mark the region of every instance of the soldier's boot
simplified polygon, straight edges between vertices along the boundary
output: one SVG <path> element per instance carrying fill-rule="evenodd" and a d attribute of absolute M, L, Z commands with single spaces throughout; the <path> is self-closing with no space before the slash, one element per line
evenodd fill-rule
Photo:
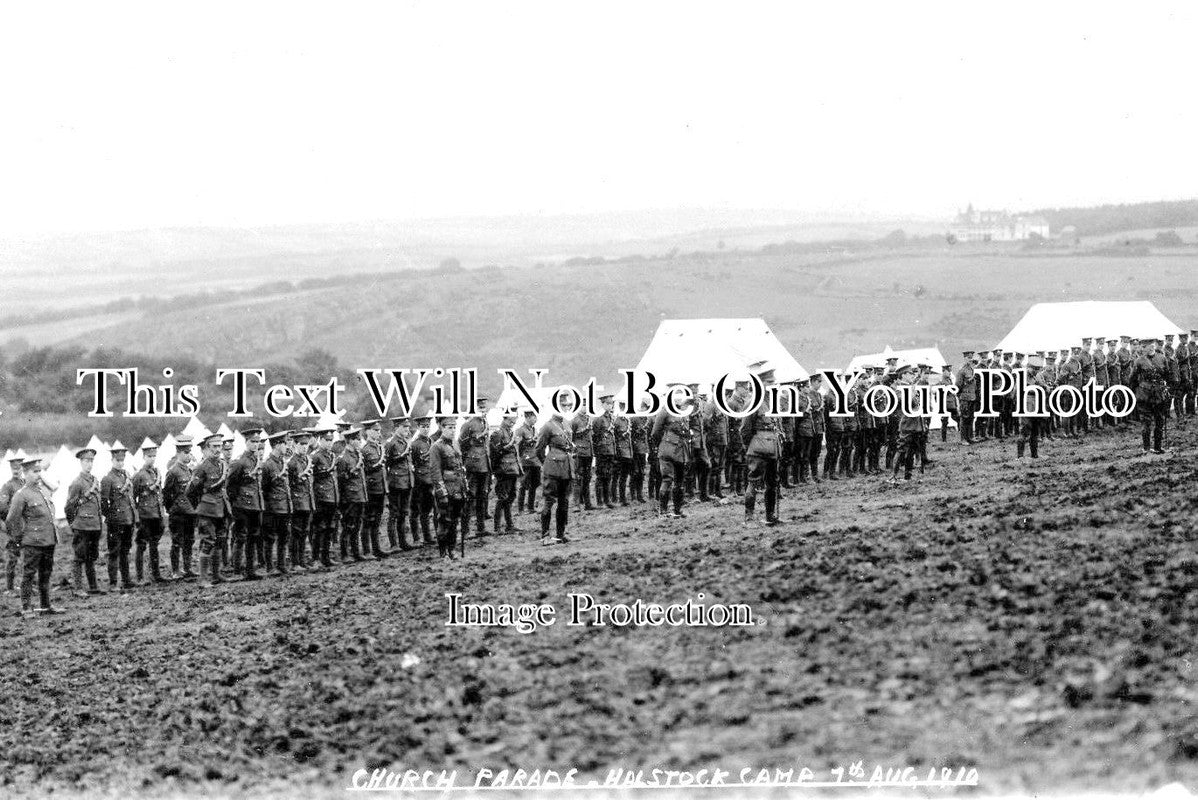
<path fill-rule="evenodd" d="M 1153 448 L 1154 452 L 1159 453 L 1163 452 L 1163 448 L 1164 428 L 1167 423 L 1163 423 L 1158 427 L 1154 426 L 1153 443 Z"/>
<path fill-rule="evenodd" d="M 166 582 L 161 574 L 160 565 L 160 556 L 157 547 L 152 547 L 149 552 L 149 570 L 152 583 L 161 583 Z"/>
<path fill-rule="evenodd" d="M 708 468 L 704 468 L 696 469 L 697 475 L 696 480 L 699 498 L 701 502 L 710 502 L 709 487 L 710 482 Z"/>
<path fill-rule="evenodd" d="M 753 524 L 755 521 L 755 514 L 756 492 L 753 491 L 746 494 L 745 501 L 745 524 Z"/>
<path fill-rule="evenodd" d="M 373 558 L 373 552 L 370 537 L 370 524 L 365 521 L 359 531 L 358 537 L 360 540 L 360 550 L 363 558 Z"/>
<path fill-rule="evenodd" d="M 397 524 L 397 532 L 398 546 L 401 551 L 407 551 L 412 549 L 415 542 L 411 543 L 408 542 L 407 531 L 411 520 L 405 520 L 404 524 Z M 415 538 L 415 530 L 413 527 L 413 541 Z"/>
<path fill-rule="evenodd" d="M 378 524 L 371 526 L 370 535 L 370 542 L 373 553 L 377 559 L 383 559 L 387 558 L 391 555 L 390 551 L 383 550 L 381 546 L 381 538 Z"/>
<path fill-rule="evenodd" d="M 622 475 L 619 480 L 618 485 L 618 490 L 619 504 L 622 506 L 629 506 L 628 493 L 628 475 Z"/>
<path fill-rule="evenodd" d="M 768 487 L 765 493 L 765 521 L 767 525 L 775 525 L 780 522 L 776 513 L 777 500 L 776 491 L 771 491 Z"/>
<path fill-rule="evenodd" d="M 504 514 L 505 530 L 506 533 L 516 533 L 519 529 L 514 524 L 512 514 L 511 503 L 509 500 L 505 505 L 503 510 Z"/>
<path fill-rule="evenodd" d="M 106 594 L 103 590 L 99 589 L 97 579 L 94 562 L 89 561 L 84 564 L 84 568 L 87 581 L 88 589 L 88 594 Z"/>
<path fill-rule="evenodd" d="M 1030 448 L 1030 457 L 1033 459 L 1038 459 L 1038 442 L 1036 438 L 1032 438 L 1029 442 Z"/>
<path fill-rule="evenodd" d="M 676 485 L 673 492 L 674 513 L 675 517 L 683 517 L 687 516 L 682 511 L 684 499 L 684 494 L 683 487 Z"/>
<path fill-rule="evenodd" d="M 121 586 L 122 590 L 130 589 L 133 585 L 130 579 L 129 556 L 127 551 L 122 550 L 119 554 L 118 561 L 118 566 L 121 582 Z"/>
<path fill-rule="evenodd" d="M 1017 458 L 1023 458 L 1025 450 L 1025 443 L 1023 439 L 1019 439 L 1016 444 L 1017 446 Z"/>
<path fill-rule="evenodd" d="M 322 566 L 327 569 L 332 567 L 333 563 L 331 555 L 331 532 L 326 530 L 319 534 L 319 538 L 320 558 Z"/>
<path fill-rule="evenodd" d="M 493 530 L 496 535 L 501 533 L 500 529 L 502 514 L 500 504 L 497 504 L 495 512 L 493 516 Z"/>
<path fill-rule="evenodd" d="M 176 578 L 180 576 L 180 565 L 181 545 L 172 540 L 170 550 L 170 565 L 172 578 Z"/>
<path fill-rule="evenodd" d="M 422 517 L 420 521 L 421 537 L 424 544 L 433 544 L 434 542 L 430 529 L 431 527 L 429 517 Z"/>
<path fill-rule="evenodd" d="M 1144 452 L 1149 452 L 1151 445 L 1151 434 L 1148 426 L 1144 426 L 1142 430 L 1142 448 Z"/>
<path fill-rule="evenodd" d="M 241 574 L 244 569 L 244 546 L 242 543 L 234 542 L 232 548 L 232 566 L 234 574 Z"/>
<path fill-rule="evenodd" d="M 214 571 L 212 567 L 212 556 L 201 553 L 199 557 L 199 586 L 206 588 L 210 588 L 214 585 L 213 580 Z"/>
<path fill-rule="evenodd" d="M 659 513 L 662 517 L 668 513 L 670 498 L 668 494 L 664 492 L 659 492 L 658 502 L 659 500 Z"/>
<path fill-rule="evenodd" d="M 278 537 L 272 542 L 267 542 L 265 546 L 267 550 L 274 550 L 274 572 L 280 576 L 288 574 L 286 562 L 288 540 L 282 537 Z"/>
<path fill-rule="evenodd" d="M 360 550 L 360 535 L 355 534 L 350 536 L 342 537 L 348 539 L 349 558 L 354 561 L 361 561 L 366 560 Z"/>
<path fill-rule="evenodd" d="M 144 562 L 146 551 L 146 547 L 144 543 L 138 542 L 136 546 L 135 559 L 135 568 L 136 580 L 138 584 L 144 583 Z"/>
<path fill-rule="evenodd" d="M 72 562 L 72 587 L 76 596 L 81 597 L 86 597 L 87 593 L 83 585 L 83 562 L 76 560 Z"/>
<path fill-rule="evenodd" d="M 610 477 L 608 485 L 605 490 L 606 506 L 609 508 L 617 508 L 616 501 L 618 493 L 618 475 L 613 473 Z"/>

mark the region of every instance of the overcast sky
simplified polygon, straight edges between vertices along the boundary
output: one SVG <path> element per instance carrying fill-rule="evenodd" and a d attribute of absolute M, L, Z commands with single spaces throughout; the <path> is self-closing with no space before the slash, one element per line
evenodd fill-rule
<path fill-rule="evenodd" d="M 10 4 L 0 18 L 0 233 L 69 230 L 701 207 L 778 208 L 858 214 L 946 215 L 970 201 L 980 206 L 1019 208 L 1195 196 L 1198 113 L 1193 80 L 1198 71 L 1196 4 L 1034 3 L 576 3 L 558 2 L 284 3 Z"/>

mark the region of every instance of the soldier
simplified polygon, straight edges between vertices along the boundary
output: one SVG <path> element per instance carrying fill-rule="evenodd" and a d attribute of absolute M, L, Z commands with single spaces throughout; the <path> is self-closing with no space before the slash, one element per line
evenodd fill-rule
<path fill-rule="evenodd" d="M 263 508 L 261 485 L 261 435 L 264 431 L 258 427 L 241 430 L 245 443 L 245 451 L 230 464 L 227 480 L 227 490 L 234 518 L 232 559 L 234 572 L 241 572 L 245 581 L 259 580 L 260 576 L 255 571 L 255 555 L 259 553 L 265 560 L 265 549 L 261 547 L 261 516 Z"/>
<path fill-rule="evenodd" d="M 1038 459 L 1038 449 L 1041 432 L 1047 417 L 1035 416 L 1024 416 L 1019 419 L 1020 428 L 1019 437 L 1017 441 L 1017 458 L 1023 458 L 1026 448 L 1032 459 Z M 1046 397 L 1053 390 L 1055 379 L 1047 369 L 1043 369 L 1030 379 L 1030 383 L 1043 387 Z M 1029 415 L 1046 411 L 1034 405 L 1036 397 L 1032 395 L 1026 410 Z"/>
<path fill-rule="evenodd" d="M 489 429 L 486 420 L 486 412 L 489 400 L 486 396 L 477 397 L 479 413 L 462 424 L 458 442 L 467 475 L 467 503 L 462 512 L 462 536 L 466 536 L 469 526 L 469 519 L 472 509 L 475 519 L 476 536 L 481 538 L 488 535 L 484 521 L 488 516 L 488 499 L 492 466 L 489 459 Z"/>
<path fill-rule="evenodd" d="M 432 442 L 429 432 L 434 415 L 430 414 L 417 419 L 417 433 L 411 442 L 410 450 L 413 466 L 414 485 L 412 503 L 413 523 L 412 527 L 414 543 L 432 544 L 433 540 L 430 530 L 432 516 L 435 506 L 434 488 L 429 471 L 429 454 L 431 450 Z M 415 523 L 418 519 L 420 528 L 420 537 L 417 536 Z"/>
<path fill-rule="evenodd" d="M 412 545 L 407 542 L 407 524 L 413 489 L 414 478 L 411 451 L 412 426 L 409 417 L 396 417 L 392 419 L 394 426 L 392 434 L 387 440 L 384 451 L 388 509 L 388 541 L 391 548 L 397 547 L 403 551 L 411 550 L 418 540 L 415 524 L 415 515 L 412 516 Z"/>
<path fill-rule="evenodd" d="M 630 418 L 630 438 L 632 449 L 632 459 L 630 477 L 630 496 L 637 503 L 645 503 L 644 487 L 647 461 L 650 449 L 649 436 L 651 421 L 647 416 L 638 415 Z M 642 401 L 640 411 L 645 411 L 648 407 L 647 402 Z"/>
<path fill-rule="evenodd" d="M 200 539 L 199 578 L 201 586 L 209 587 L 223 582 L 218 564 L 224 553 L 224 538 L 226 529 L 222 522 L 228 511 L 226 492 L 228 468 L 220 452 L 223 438 L 220 434 L 212 434 L 200 440 L 203 459 L 192 475 L 186 491 L 188 501 L 196 510 L 197 530 Z"/>
<path fill-rule="evenodd" d="M 796 428 L 797 419 L 793 414 L 797 409 L 797 405 L 789 395 L 784 392 L 779 398 L 779 409 L 782 413 L 776 418 L 781 439 L 781 454 L 778 468 L 780 489 L 792 488 L 789 478 L 791 466 L 795 458 L 797 433 Z M 790 385 L 791 382 L 787 381 L 782 385 Z"/>
<path fill-rule="evenodd" d="M 568 521 L 571 484 L 575 474 L 574 452 L 576 432 L 572 425 L 565 424 L 561 413 L 555 412 L 542 427 L 538 435 L 535 451 L 536 458 L 542 463 L 543 483 L 542 487 L 541 542 L 543 546 L 568 542 L 566 535 Z M 569 412 L 573 399 L 564 394 L 559 406 Z M 556 520 L 556 538 L 551 539 L 549 535 L 550 522 Z M 588 446 L 590 439 L 588 430 L 587 437 Z"/>
<path fill-rule="evenodd" d="M 849 474 L 872 472 L 872 461 L 871 452 L 873 441 L 873 432 L 875 428 L 875 419 L 865 407 L 864 398 L 865 393 L 873 383 L 872 371 L 867 367 L 850 389 L 849 394 L 856 397 L 853 402 L 855 435 L 853 445 L 853 454 L 849 464 Z"/>
<path fill-rule="evenodd" d="M 805 381 L 796 381 L 799 393 L 795 410 L 803 415 L 796 418 L 794 426 L 795 436 L 795 459 L 797 470 L 796 483 L 807 484 L 809 480 L 808 475 L 813 471 L 811 452 L 817 436 L 817 422 L 810 390 L 810 377 Z M 818 414 L 822 423 L 822 408 Z M 812 479 L 816 479 L 817 475 L 812 475 Z"/>
<path fill-rule="evenodd" d="M 1189 335 L 1184 332 L 1178 335 L 1178 345 L 1176 351 L 1176 357 L 1178 362 L 1179 378 L 1178 392 L 1175 402 L 1176 412 L 1178 417 L 1179 425 L 1184 425 L 1184 418 L 1188 411 L 1188 398 L 1192 390 L 1192 360 L 1189 345 Z"/>
<path fill-rule="evenodd" d="M 620 401 L 618 408 L 619 414 L 615 417 L 613 427 L 616 452 L 614 466 L 613 488 L 610 494 L 613 502 L 618 492 L 620 506 L 629 506 L 627 486 L 632 467 L 633 454 L 631 436 L 631 422 L 626 413 L 626 407 L 624 401 Z"/>
<path fill-rule="evenodd" d="M 61 614 L 60 610 L 52 608 L 50 600 L 50 584 L 57 534 L 55 526 L 55 513 L 50 491 L 42 480 L 43 465 L 39 459 L 29 459 L 22 463 L 25 485 L 13 496 L 6 518 L 7 533 L 21 549 L 23 576 L 21 590 L 22 616 L 34 616 L 31 604 L 33 584 L 37 582 L 40 601 L 39 614 Z"/>
<path fill-rule="evenodd" d="M 778 470 L 782 446 L 780 425 L 776 416 L 769 414 L 769 400 L 764 398 L 757 408 L 740 422 L 742 438 L 746 443 L 746 455 L 749 471 L 749 484 L 745 497 L 745 525 L 755 525 L 755 505 L 758 492 L 764 491 L 766 525 L 775 525 L 780 522 L 776 513 L 778 494 Z M 774 382 L 774 369 L 764 362 L 758 362 L 750 368 L 767 391 Z"/>
<path fill-rule="evenodd" d="M 964 360 L 961 368 L 956 375 L 955 383 L 960 411 L 961 420 L 960 425 L 960 435 L 961 441 L 967 444 L 972 444 L 974 440 L 974 417 L 977 407 L 977 383 L 974 368 L 974 351 L 970 350 L 963 351 Z"/>
<path fill-rule="evenodd" d="M 918 393 L 912 392 L 907 411 L 899 403 L 901 417 L 899 425 L 900 444 L 894 463 L 892 476 L 889 483 L 898 484 L 898 474 L 900 467 L 904 469 L 904 479 L 909 481 L 912 476 L 914 457 L 919 448 L 919 439 L 925 431 L 923 415 Z M 897 374 L 897 380 L 900 390 L 915 386 L 917 378 L 917 369 L 908 366 L 900 368 Z"/>
<path fill-rule="evenodd" d="M 818 372 L 809 376 L 807 394 L 809 402 L 806 413 L 811 420 L 813 434 L 808 453 L 808 464 L 811 480 L 817 484 L 821 482 L 819 471 L 819 462 L 824 440 L 826 433 L 826 418 L 824 406 L 824 398 L 820 388 L 822 381 L 822 375 Z"/>
<path fill-rule="evenodd" d="M 611 495 L 612 477 L 615 455 L 614 414 L 614 402 L 612 394 L 605 394 L 600 397 L 603 412 L 591 421 L 591 437 L 595 463 L 595 502 L 598 507 L 615 508 Z"/>
<path fill-rule="evenodd" d="M 391 554 L 382 550 L 380 541 L 382 518 L 386 504 L 387 492 L 385 453 L 381 440 L 381 433 L 378 428 L 379 419 L 372 419 L 361 422 L 364 440 L 361 449 L 366 487 L 366 498 L 362 534 L 362 553 L 373 555 L 377 560 L 386 558 Z"/>
<path fill-rule="evenodd" d="M 312 522 L 313 569 L 326 570 L 334 565 L 331 559 L 331 544 L 337 528 L 341 499 L 337 470 L 338 458 L 332 451 L 334 428 L 318 427 L 311 430 L 316 446 L 310 457 L 310 466 L 314 507 Z"/>
<path fill-rule="evenodd" d="M 1185 400 L 1185 411 L 1190 416 L 1198 415 L 1198 329 L 1191 329 L 1189 336 L 1188 352 L 1189 362 L 1189 388 Z"/>
<path fill-rule="evenodd" d="M 529 408 L 524 410 L 522 424 L 515 429 L 514 436 L 522 472 L 522 476 L 518 492 L 517 509 L 518 513 L 535 513 L 537 490 L 541 480 L 541 464 L 536 455 L 536 411 Z"/>
<path fill-rule="evenodd" d="M 675 519 L 686 517 L 682 510 L 684 504 L 686 469 L 690 459 L 692 429 L 686 416 L 672 414 L 664 405 L 655 418 L 650 436 L 651 440 L 657 444 L 662 480 L 659 496 L 659 514 Z M 684 411 L 692 405 L 693 400 L 688 399 L 680 404 L 679 411 Z M 670 388 L 672 393 L 680 384 L 671 384 Z M 673 499 L 673 513 L 669 513 L 669 505 Z"/>
<path fill-rule="evenodd" d="M 1166 381 L 1171 397 L 1179 396 L 1180 372 L 1179 363 L 1176 354 L 1176 349 L 1170 340 L 1174 337 L 1166 336 L 1160 353 L 1165 357 L 1166 363 Z M 1172 406 L 1172 399 L 1170 403 Z"/>
<path fill-rule="evenodd" d="M 687 497 L 694 497 L 694 485 L 698 485 L 699 500 L 706 503 L 710 500 L 707 490 L 708 477 L 710 472 L 710 461 L 706 445 L 706 432 L 703 415 L 698 412 L 700 403 L 706 400 L 707 394 L 699 392 L 697 384 L 691 382 L 688 386 L 693 398 L 699 398 L 691 404 L 695 410 L 687 419 L 692 431 L 690 457 L 687 467 Z"/>
<path fill-rule="evenodd" d="M 291 525 L 292 503 L 291 490 L 286 461 L 290 455 L 289 431 L 281 431 L 266 437 L 271 447 L 270 455 L 262 461 L 260 473 L 262 508 L 261 526 L 264 554 L 265 575 L 270 576 L 285 576 L 288 572 L 286 561 L 291 539 Z"/>
<path fill-rule="evenodd" d="M 844 436 L 847 426 L 846 417 L 832 415 L 833 403 L 827 403 L 824 407 L 826 450 L 824 465 L 824 477 L 830 480 L 838 480 L 838 473 L 843 445 Z M 843 375 L 843 371 L 835 370 L 834 376 L 839 377 Z"/>
<path fill-rule="evenodd" d="M 176 455 L 168 469 L 163 488 L 163 502 L 168 514 L 168 522 L 171 539 L 170 552 L 171 580 L 191 579 L 196 577 L 191 565 L 196 517 L 196 510 L 187 497 L 187 490 L 193 474 L 192 441 L 190 437 L 180 436 L 176 441 Z"/>
<path fill-rule="evenodd" d="M 710 477 L 708 494 L 718 500 L 725 499 L 722 489 L 725 470 L 725 453 L 727 449 L 729 432 L 729 418 L 720 411 L 714 400 L 708 400 L 705 395 L 702 409 L 707 453 L 710 461 Z"/>
<path fill-rule="evenodd" d="M 129 572 L 129 554 L 132 548 L 133 527 L 136 520 L 132 496 L 132 481 L 123 467 L 127 449 L 117 440 L 110 448 L 112 459 L 112 469 L 101 481 L 101 507 L 107 529 L 107 540 L 106 545 L 110 588 L 116 588 L 119 571 L 121 594 L 132 590 Z"/>
<path fill-rule="evenodd" d="M 135 563 L 136 580 L 140 584 L 145 583 L 144 565 L 147 549 L 149 553 L 150 578 L 153 583 L 163 583 L 167 580 L 161 576 L 158 550 L 163 531 L 166 512 L 162 496 L 161 481 L 155 462 L 158 446 L 153 440 L 147 437 L 141 447 L 143 465 L 132 477 L 133 498 L 137 519 Z"/>
<path fill-rule="evenodd" d="M 1131 387 L 1136 393 L 1137 406 L 1141 411 L 1143 453 L 1148 455 L 1150 448 L 1153 453 L 1162 454 L 1170 398 L 1166 377 L 1168 366 L 1164 357 L 1158 351 L 1158 340 L 1148 339 L 1146 346 L 1146 351 L 1137 358 L 1133 365 L 1131 376 Z"/>
<path fill-rule="evenodd" d="M 1106 355 L 1104 351 L 1105 337 L 1095 337 L 1095 346 L 1092 356 L 1095 385 L 1103 388 L 1110 386 L 1109 373 Z M 1102 415 L 1096 415 L 1089 420 L 1096 430 L 1100 430 L 1106 427 L 1106 418 Z"/>
<path fill-rule="evenodd" d="M 97 450 L 84 447 L 75 454 L 80 464 L 80 473 L 70 485 L 64 510 L 66 519 L 72 530 L 73 564 L 73 582 L 76 596 L 82 597 L 106 593 L 98 587 L 95 571 L 95 563 L 98 558 L 102 524 L 99 483 L 91 473 Z M 87 590 L 83 589 L 84 574 L 86 574 Z"/>
<path fill-rule="evenodd" d="M 306 571 L 309 567 L 306 557 L 307 544 L 312 537 L 312 520 L 315 504 L 312 461 L 309 452 L 312 435 L 307 429 L 291 432 L 291 454 L 287 461 L 287 475 L 291 498 L 290 539 L 290 557 L 294 569 Z M 313 539 L 313 549 L 312 566 L 316 564 L 318 553 Z"/>
<path fill-rule="evenodd" d="M 595 508 L 590 499 L 590 486 L 593 454 L 594 456 L 591 422 L 590 417 L 583 408 L 579 406 L 568 424 L 574 446 L 575 470 L 575 478 L 577 485 L 577 506 L 590 511 Z"/>
<path fill-rule="evenodd" d="M 342 560 L 364 561 L 367 556 L 359 551 L 361 541 L 364 511 L 367 498 L 363 456 L 360 445 L 361 428 L 354 426 L 345 430 L 342 435 L 345 443 L 336 465 L 342 531 L 340 548 Z"/>
<path fill-rule="evenodd" d="M 22 470 L 22 465 L 28 457 L 20 448 L 15 454 L 10 451 L 6 456 L 12 472 L 11 478 L 0 487 L 0 527 L 3 527 L 13 496 L 24 486 Z M 20 547 L 11 536 L 6 536 L 6 588 L 5 592 L 6 596 L 12 596 L 15 592 L 15 585 L 16 573 L 20 558 Z"/>
<path fill-rule="evenodd" d="M 741 435 L 741 419 L 733 419 L 728 422 L 728 442 L 725 454 L 727 481 L 733 496 L 742 496 L 747 487 L 747 472 L 745 454 L 745 443 Z M 732 390 L 726 394 L 726 406 L 733 411 L 744 410 L 750 401 L 748 382 L 738 380 Z"/>
<path fill-rule="evenodd" d="M 513 410 L 503 415 L 499 429 L 489 439 L 489 460 L 496 477 L 496 493 L 497 499 L 493 519 L 493 528 L 496 535 L 500 533 L 501 518 L 505 527 L 503 533 L 519 532 L 512 520 L 511 506 L 515 503 L 517 482 L 521 476 L 520 459 L 514 429 L 516 416 Z"/>
<path fill-rule="evenodd" d="M 445 416 L 438 419 L 442 435 L 432 444 L 429 453 L 429 475 L 434 487 L 434 496 L 438 506 L 438 551 L 442 558 L 454 558 L 457 531 L 460 523 L 463 542 L 468 528 L 468 516 L 466 512 L 468 472 L 463 463 L 462 455 L 454 441 L 455 417 Z M 463 438 L 467 435 L 464 429 Z"/>

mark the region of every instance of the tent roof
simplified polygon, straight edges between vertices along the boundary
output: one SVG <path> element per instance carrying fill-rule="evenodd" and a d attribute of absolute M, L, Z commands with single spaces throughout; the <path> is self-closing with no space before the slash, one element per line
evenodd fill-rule
<path fill-rule="evenodd" d="M 997 346 L 1005 351 L 1028 353 L 1044 350 L 1065 348 L 1080 344 L 1083 338 L 1101 336 L 1109 338 L 1126 335 L 1136 338 L 1160 337 L 1184 332 L 1166 317 L 1149 301 L 1081 301 L 1077 302 L 1041 303 L 1033 305 L 1018 323 Z"/>
<path fill-rule="evenodd" d="M 861 367 L 875 365 L 884 366 L 888 358 L 897 358 L 900 364 L 917 364 L 922 362 L 938 369 L 948 363 L 937 347 L 893 350 L 888 344 L 883 352 L 855 356 L 851 361 L 847 370 L 851 372 Z"/>
<path fill-rule="evenodd" d="M 763 319 L 757 318 L 737 319 L 687 319 L 662 321 L 637 367 L 638 371 L 653 373 L 661 385 L 670 382 L 693 382 L 711 385 L 726 373 L 747 377 L 749 365 L 765 359 L 774 367 L 776 376 L 781 381 L 808 378 L 808 373 L 777 338 Z"/>

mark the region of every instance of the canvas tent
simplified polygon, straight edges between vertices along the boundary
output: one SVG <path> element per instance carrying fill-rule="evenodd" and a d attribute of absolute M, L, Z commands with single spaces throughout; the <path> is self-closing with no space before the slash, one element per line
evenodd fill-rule
<path fill-rule="evenodd" d="M 1081 301 L 1077 302 L 1041 303 L 1033 305 L 1018 323 L 996 347 L 1009 352 L 1033 353 L 1042 350 L 1057 350 L 1081 344 L 1082 338 L 1129 336 L 1133 338 L 1157 338 L 1185 332 L 1166 317 L 1149 301 Z"/>
<path fill-rule="evenodd" d="M 808 378 L 808 373 L 777 338 L 764 320 L 757 318 L 737 319 L 697 319 L 665 320 L 661 322 L 649 346 L 636 367 L 637 371 L 654 373 L 660 387 L 670 382 L 712 384 L 725 374 L 747 378 L 749 365 L 765 359 L 773 366 L 778 380 L 783 381 Z"/>
<path fill-rule="evenodd" d="M 926 363 L 939 371 L 947 362 L 937 347 L 909 349 L 903 350 L 892 350 L 888 344 L 883 352 L 856 356 L 851 360 L 847 371 L 852 372 L 862 367 L 869 366 L 884 366 L 889 358 L 897 358 L 900 364 L 915 364 Z"/>

